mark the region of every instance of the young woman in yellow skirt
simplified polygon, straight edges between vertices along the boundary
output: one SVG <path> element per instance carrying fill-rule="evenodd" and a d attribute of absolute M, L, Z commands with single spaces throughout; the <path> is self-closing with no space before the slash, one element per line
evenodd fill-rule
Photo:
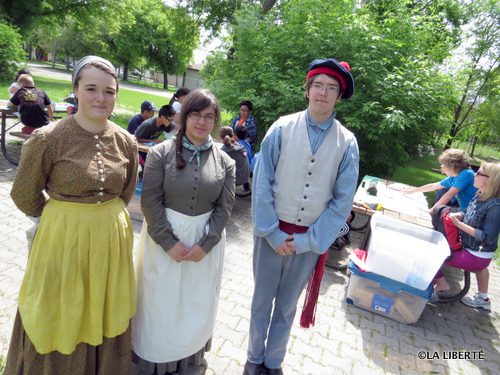
<path fill-rule="evenodd" d="M 133 137 L 108 119 L 113 110 L 118 89 L 118 83 L 113 64 L 97 56 L 86 56 L 78 62 L 73 73 L 73 89 L 79 105 L 78 112 L 56 123 L 36 130 L 22 148 L 21 158 L 11 195 L 18 208 L 26 214 L 41 219 L 34 238 L 19 296 L 19 309 L 16 317 L 4 374 L 9 375 L 99 375 L 130 374 L 130 320 L 135 311 L 136 300 L 134 274 L 132 258 L 133 232 L 126 206 L 134 194 L 137 176 L 137 146 Z"/>

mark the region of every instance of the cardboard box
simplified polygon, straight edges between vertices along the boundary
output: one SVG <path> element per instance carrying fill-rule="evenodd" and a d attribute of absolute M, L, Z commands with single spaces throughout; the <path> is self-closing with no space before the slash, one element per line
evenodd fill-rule
<path fill-rule="evenodd" d="M 346 294 L 346 302 L 353 305 L 403 323 L 411 324 L 416 322 L 419 318 L 427 303 L 431 298 L 433 291 L 433 286 L 429 285 L 427 289 L 423 291 L 370 272 L 363 272 L 352 262 L 349 263 L 349 269 L 351 273 Z"/>

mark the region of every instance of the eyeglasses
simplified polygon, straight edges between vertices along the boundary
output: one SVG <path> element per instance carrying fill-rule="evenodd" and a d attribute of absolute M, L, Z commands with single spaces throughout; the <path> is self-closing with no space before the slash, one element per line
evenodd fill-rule
<path fill-rule="evenodd" d="M 476 174 L 478 176 L 486 177 L 490 177 L 490 176 L 483 173 L 479 171 L 477 171 Z"/>
<path fill-rule="evenodd" d="M 203 115 L 203 117 L 200 113 L 194 112 L 192 112 L 188 114 L 188 117 L 197 122 L 201 119 L 203 118 L 205 122 L 211 124 L 215 123 L 216 118 L 215 115 L 211 114 Z"/>
<path fill-rule="evenodd" d="M 339 92 L 339 87 L 334 85 L 325 85 L 321 83 L 317 82 L 313 82 L 310 86 L 313 90 L 320 92 L 321 92 L 325 89 L 328 94 L 338 94 Z"/>

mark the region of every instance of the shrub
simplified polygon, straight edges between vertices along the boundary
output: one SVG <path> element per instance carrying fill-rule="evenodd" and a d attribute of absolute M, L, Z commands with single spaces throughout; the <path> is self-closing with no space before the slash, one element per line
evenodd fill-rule
<path fill-rule="evenodd" d="M 15 28 L 0 20 L 0 80 L 7 81 L 13 79 L 16 73 L 17 67 L 17 62 L 22 60 L 25 58 L 25 54 L 22 48 L 22 37 Z"/>

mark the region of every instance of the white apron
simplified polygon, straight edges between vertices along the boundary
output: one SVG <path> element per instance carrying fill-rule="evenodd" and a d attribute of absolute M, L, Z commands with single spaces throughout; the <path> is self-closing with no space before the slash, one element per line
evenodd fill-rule
<path fill-rule="evenodd" d="M 199 262 L 184 261 L 177 263 L 158 245 L 152 240 L 147 231 L 147 224 L 144 219 L 138 250 L 136 265 L 137 289 L 137 310 L 132 322 L 132 350 L 143 359 L 156 363 L 164 363 L 186 358 L 202 349 L 213 334 L 220 291 L 225 241 L 225 232 L 223 232 L 221 241 Z M 208 228 L 208 221 L 212 212 L 193 217 L 166 208 L 167 217 L 175 234 L 186 247 L 192 246 L 203 236 Z"/>

